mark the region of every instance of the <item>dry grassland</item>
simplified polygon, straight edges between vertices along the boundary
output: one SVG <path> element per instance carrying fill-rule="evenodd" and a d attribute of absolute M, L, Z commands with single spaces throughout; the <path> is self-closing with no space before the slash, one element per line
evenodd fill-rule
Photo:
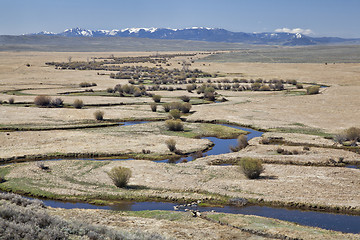
<path fill-rule="evenodd" d="M 50 166 L 51 173 L 41 171 L 34 162 L 11 165 L 6 184 L 14 191 L 64 196 L 69 198 L 86 196 L 90 199 L 102 195 L 121 198 L 202 199 L 221 198 L 225 196 L 250 198 L 259 201 L 288 203 L 302 203 L 360 211 L 360 177 L 358 169 L 331 167 L 331 160 L 341 159 L 345 163 L 359 163 L 359 154 L 340 149 L 332 149 L 337 146 L 334 141 L 323 136 L 340 132 L 350 127 L 360 127 L 360 64 L 331 64 L 303 63 L 299 64 L 279 63 L 219 63 L 195 61 L 190 68 L 221 74 L 221 78 L 274 79 L 294 79 L 299 82 L 329 85 L 316 95 L 304 95 L 301 91 L 247 92 L 217 91 L 229 102 L 193 105 L 191 114 L 185 118 L 192 121 L 206 121 L 221 120 L 273 131 L 265 134 L 265 137 L 280 137 L 286 142 L 300 146 L 259 145 L 259 138 L 253 139 L 248 147 L 239 152 L 207 157 L 188 163 L 173 165 L 140 160 L 98 162 L 70 160 L 45 162 Z M 96 124 L 93 114 L 97 109 L 103 111 L 105 120 L 166 118 L 167 114 L 160 108 L 156 113 L 150 110 L 151 98 L 67 95 L 59 93 L 84 90 L 78 86 L 82 82 L 97 83 L 93 90 L 105 90 L 118 84 L 126 84 L 127 80 L 112 79 L 107 75 L 98 75 L 97 71 L 56 70 L 53 66 L 46 66 L 45 62 L 57 61 L 66 62 L 69 56 L 75 61 L 107 56 L 109 53 L 0 52 L 0 100 L 6 101 L 13 96 L 17 104 L 0 104 L 0 126 L 21 128 L 74 126 L 91 123 Z M 170 138 L 176 139 L 178 149 L 186 153 L 207 149 L 211 144 L 209 140 L 189 138 L 181 135 L 173 136 L 164 132 L 164 122 L 152 122 L 133 126 L 88 129 L 39 131 L 0 131 L 0 158 L 28 155 L 61 153 L 102 153 L 121 154 L 137 152 L 147 149 L 156 154 L 170 154 L 164 142 Z M 225 227 L 216 226 L 217 230 L 212 233 L 213 224 L 200 222 L 195 223 L 183 222 L 185 230 L 180 230 L 178 225 L 165 220 L 133 219 L 127 215 L 124 221 L 127 227 L 136 228 L 140 225 L 155 226 L 146 228 L 156 232 L 159 228 L 176 238 L 211 239 L 214 233 L 214 239 L 232 239 L 239 235 L 237 230 L 228 231 Z M 213 165 L 238 159 L 244 156 L 256 157 L 275 164 L 265 164 L 265 171 L 260 180 L 247 180 L 236 166 L 217 166 Z M 134 171 L 129 185 L 145 187 L 131 190 L 120 190 L 114 187 L 105 173 L 118 164 L 130 168 Z M 65 104 L 72 104 L 75 99 L 82 99 L 86 105 L 83 109 L 65 108 L 40 108 L 32 105 L 35 97 L 41 94 L 62 98 Z M 197 93 L 159 91 L 155 93 L 163 96 L 162 102 L 175 101 L 181 95 L 198 97 Z M 300 154 L 288 156 L 277 154 L 278 146 L 290 151 L 296 150 Z M 104 216 L 101 224 L 112 225 L 117 223 L 112 216 Z M 180 63 L 185 57 L 170 59 L 171 67 L 181 68 Z M 152 53 L 113 53 L 117 56 L 137 56 Z M 80 215 L 107 215 L 101 212 L 84 211 Z M 119 104 L 115 106 L 94 106 L 94 104 Z M 64 210 L 64 215 L 72 216 L 73 212 Z M 302 146 L 313 145 L 306 152 Z M 303 166 L 307 164 L 324 166 L 320 167 Z M 244 237 L 259 239 L 242 233 Z M 195 228 L 201 225 L 202 231 Z"/>

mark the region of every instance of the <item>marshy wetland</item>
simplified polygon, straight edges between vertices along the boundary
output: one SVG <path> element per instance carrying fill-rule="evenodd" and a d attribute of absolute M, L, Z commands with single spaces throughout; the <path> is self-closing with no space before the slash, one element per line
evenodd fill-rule
<path fill-rule="evenodd" d="M 0 143 L 0 176 L 4 180 L 0 185 L 0 190 L 43 199 L 79 202 L 79 209 L 48 208 L 47 213 L 67 219 L 81 219 L 89 223 L 114 227 L 118 229 L 137 230 L 160 233 L 166 237 L 180 239 L 286 238 L 323 239 L 359 239 L 360 230 L 356 224 L 360 214 L 360 170 L 359 139 L 346 138 L 347 129 L 359 129 L 360 79 L 358 63 L 339 63 L 334 64 L 314 63 L 252 63 L 230 59 L 235 54 L 228 52 L 169 52 L 165 53 L 133 52 L 83 52 L 1 52 L 0 65 Z M 234 206 L 234 199 L 247 200 L 244 209 L 258 206 L 262 208 L 283 207 L 286 215 L 291 215 L 291 210 L 310 210 L 316 213 L 326 213 L 355 219 L 350 231 L 351 222 L 341 221 L 344 228 L 326 227 L 319 220 L 316 226 L 336 230 L 332 231 L 269 218 L 228 213 L 224 210 L 232 207 L 240 210 L 242 206 Z M 258 179 L 249 179 L 242 173 L 238 164 L 241 159 L 248 157 L 262 160 L 263 171 Z M 131 169 L 132 175 L 126 188 L 117 188 L 106 173 L 118 166 Z M 134 210 L 131 205 L 114 211 L 95 209 L 82 209 L 81 204 L 94 204 L 98 206 L 115 206 L 125 202 L 150 206 L 152 201 L 169 207 Z M 201 217 L 193 218 L 190 212 L 170 211 L 175 204 L 191 203 L 199 200 L 202 213 Z M 229 145 L 237 145 L 236 137 L 248 133 L 248 146 L 231 153 Z M 175 141 L 175 150 L 171 151 L 167 143 L 170 139 Z M 46 168 L 39 167 L 39 160 Z"/>

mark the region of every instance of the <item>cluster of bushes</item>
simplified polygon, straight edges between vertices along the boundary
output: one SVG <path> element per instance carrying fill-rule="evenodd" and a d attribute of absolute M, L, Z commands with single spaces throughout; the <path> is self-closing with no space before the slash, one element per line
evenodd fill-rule
<path fill-rule="evenodd" d="M 173 102 L 171 103 L 167 103 L 163 104 L 163 107 L 165 112 L 170 112 L 172 110 L 178 110 L 180 112 L 185 113 L 189 113 L 192 107 L 192 105 L 191 104 L 187 102 L 183 103 L 179 102 Z"/>
<path fill-rule="evenodd" d="M 14 104 L 15 102 L 15 101 L 14 97 L 10 97 L 8 100 L 9 105 L 10 104 Z M 6 101 L 2 101 L 0 98 L 0 104 L 6 103 Z"/>
<path fill-rule="evenodd" d="M 107 91 L 109 93 L 117 93 L 117 91 L 120 95 L 121 96 L 129 95 L 133 95 L 134 97 L 147 96 L 149 96 L 148 95 L 144 86 L 143 85 L 137 86 L 130 85 L 126 84 L 124 85 L 118 84 L 113 88 L 108 88 Z"/>
<path fill-rule="evenodd" d="M 119 79 L 129 79 L 129 84 L 141 84 L 147 81 L 153 84 L 178 84 L 191 83 L 195 82 L 197 78 L 212 77 L 217 77 L 211 74 L 203 72 L 199 69 L 189 70 L 187 69 L 186 71 L 177 69 L 178 68 L 171 69 L 159 67 L 130 66 L 123 66 L 118 68 L 119 72 L 115 74 L 113 73 L 110 74 L 110 78 Z M 192 80 L 186 80 L 190 78 Z"/>
<path fill-rule="evenodd" d="M 277 150 L 276 150 L 278 154 L 287 155 L 297 155 L 301 153 L 297 150 L 289 151 L 291 150 L 286 150 L 282 148 L 277 148 Z"/>
<path fill-rule="evenodd" d="M 355 146 L 357 145 L 357 142 L 360 142 L 360 128 L 352 127 L 348 129 L 339 134 L 334 137 L 334 140 L 344 145 Z"/>
<path fill-rule="evenodd" d="M 264 171 L 261 160 L 253 158 L 247 157 L 245 158 L 241 158 L 239 164 L 241 170 L 247 178 L 252 179 L 254 179 L 259 178 L 260 174 Z"/>
<path fill-rule="evenodd" d="M 169 129 L 167 130 L 174 131 L 183 131 L 184 129 L 184 127 L 182 121 L 179 119 L 174 119 L 176 120 L 170 119 L 165 121 L 165 126 Z"/>
<path fill-rule="evenodd" d="M 167 239 L 159 234 L 140 232 L 141 231 L 133 232 L 119 231 L 99 225 L 93 225 L 78 221 L 70 221 L 64 220 L 58 217 L 49 215 L 44 208 L 44 204 L 40 201 L 36 200 L 30 200 L 15 194 L 10 194 L 0 193 L 0 199 L 4 200 L 0 206 L 0 239 L 57 239 L 89 239 L 93 240 L 108 239 L 160 239 Z"/>
<path fill-rule="evenodd" d="M 63 105 L 63 100 L 61 98 L 57 98 L 53 99 L 51 97 L 44 95 L 40 95 L 36 97 L 35 96 L 34 103 L 35 105 L 43 107 L 62 107 Z"/>

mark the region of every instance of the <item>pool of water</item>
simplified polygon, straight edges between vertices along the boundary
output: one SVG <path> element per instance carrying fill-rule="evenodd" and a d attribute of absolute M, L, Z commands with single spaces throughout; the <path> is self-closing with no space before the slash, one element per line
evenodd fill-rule
<path fill-rule="evenodd" d="M 230 146 L 236 146 L 237 144 L 237 140 L 236 138 L 232 139 L 222 139 L 215 137 L 204 137 L 201 139 L 207 139 L 214 143 L 214 146 L 209 150 L 203 153 L 205 156 L 218 155 L 220 154 L 231 153 Z M 249 140 L 256 137 L 261 137 L 263 133 L 263 132 L 258 131 L 251 129 L 228 124 L 218 124 L 220 125 L 243 130 L 250 133 L 246 135 L 248 140 Z M 168 162 L 179 163 L 185 160 L 190 161 L 197 159 L 192 156 L 186 156 L 188 157 L 183 157 L 175 160 L 171 160 L 167 159 L 158 161 L 155 162 Z"/>
<path fill-rule="evenodd" d="M 118 123 L 122 125 L 119 126 L 128 126 L 140 124 L 148 123 L 148 121 L 127 121 L 125 122 L 120 122 Z"/>
<path fill-rule="evenodd" d="M 311 211 L 292 210 L 283 208 L 276 208 L 261 206 L 246 206 L 244 207 L 228 206 L 222 207 L 198 207 L 188 208 L 204 212 L 208 212 L 212 211 L 224 213 L 252 215 L 267 217 L 293 222 L 303 225 L 350 233 L 360 233 L 360 216 L 326 213 Z M 173 207 L 178 204 L 166 202 L 130 202 L 124 201 L 124 202 L 109 206 L 100 206 L 84 203 L 78 203 L 47 200 L 42 200 L 45 205 L 56 208 L 60 208 L 71 209 L 75 208 L 88 209 L 101 209 L 119 211 L 132 211 L 155 210 L 168 210 L 175 211 Z M 180 212 L 185 210 L 176 210 Z"/>

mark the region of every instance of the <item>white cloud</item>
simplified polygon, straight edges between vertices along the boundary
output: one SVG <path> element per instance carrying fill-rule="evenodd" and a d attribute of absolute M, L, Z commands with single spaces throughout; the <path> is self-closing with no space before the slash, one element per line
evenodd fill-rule
<path fill-rule="evenodd" d="M 291 29 L 287 28 L 278 28 L 280 29 L 275 29 L 275 32 L 280 32 L 291 33 L 295 34 L 298 33 L 306 35 L 309 35 L 314 33 L 311 29 L 307 29 L 295 28 Z"/>

